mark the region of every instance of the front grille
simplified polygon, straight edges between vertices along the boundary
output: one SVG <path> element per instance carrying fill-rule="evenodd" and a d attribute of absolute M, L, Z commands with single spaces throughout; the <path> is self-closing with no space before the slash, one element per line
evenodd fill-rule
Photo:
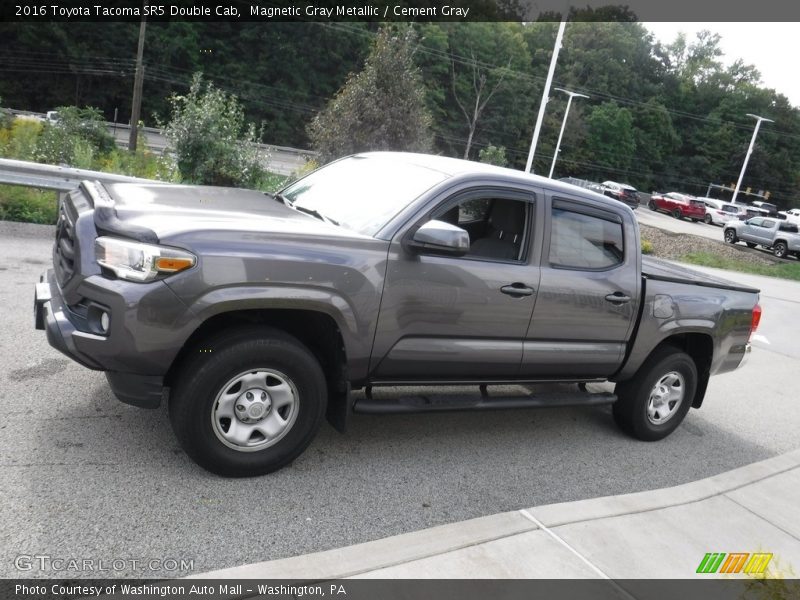
<path fill-rule="evenodd" d="M 54 253 L 54 263 L 55 273 L 59 284 L 62 288 L 71 280 L 75 273 L 77 256 L 76 255 L 76 246 L 75 223 L 67 208 L 66 203 L 70 201 L 68 196 L 63 201 L 59 203 L 59 211 L 56 231 Z"/>

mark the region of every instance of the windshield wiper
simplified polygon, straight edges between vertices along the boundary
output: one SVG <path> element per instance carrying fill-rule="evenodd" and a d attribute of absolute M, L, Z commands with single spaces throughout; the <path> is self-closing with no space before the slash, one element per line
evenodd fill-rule
<path fill-rule="evenodd" d="M 339 227 L 339 223 L 333 219 L 322 214 L 314 209 L 308 208 L 301 206 L 297 206 L 294 204 L 289 204 L 289 206 L 295 210 L 302 212 L 323 221 L 334 225 Z"/>

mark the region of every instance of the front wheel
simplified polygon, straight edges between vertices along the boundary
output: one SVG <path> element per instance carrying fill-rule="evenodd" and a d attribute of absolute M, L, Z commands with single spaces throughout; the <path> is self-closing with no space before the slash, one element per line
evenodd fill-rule
<path fill-rule="evenodd" d="M 657 206 L 655 202 L 651 200 L 648 204 L 648 208 L 652 211 L 657 211 Z"/>
<path fill-rule="evenodd" d="M 673 217 L 679 220 L 682 219 L 682 213 L 680 209 L 676 208 L 677 209 L 673 209 L 672 213 L 671 213 Z"/>
<path fill-rule="evenodd" d="M 645 362 L 633 378 L 628 381 L 617 383 L 615 391 L 619 399 L 614 403 L 612 410 L 615 421 L 622 430 L 633 437 L 645 441 L 655 441 L 665 438 L 677 428 L 685 417 L 692 403 L 697 385 L 697 368 L 692 358 L 687 354 L 672 346 L 665 346 L 655 351 Z"/>
<path fill-rule="evenodd" d="M 326 381 L 320 365 L 312 353 L 295 338 L 281 331 L 264 327 L 231 330 L 204 342 L 181 366 L 169 405 L 170 421 L 180 444 L 189 456 L 202 467 L 219 475 L 236 477 L 261 475 L 280 469 L 301 454 L 313 439 L 321 424 L 327 402 Z"/>
<path fill-rule="evenodd" d="M 706 214 L 703 220 L 707 224 L 712 224 L 712 217 L 710 214 Z"/>
<path fill-rule="evenodd" d="M 785 242 L 780 241 L 775 244 L 773 250 L 775 256 L 782 259 L 788 257 L 788 248 Z"/>
<path fill-rule="evenodd" d="M 738 240 L 735 230 L 731 229 L 727 229 L 724 234 L 724 238 L 726 242 L 731 244 L 735 244 Z"/>

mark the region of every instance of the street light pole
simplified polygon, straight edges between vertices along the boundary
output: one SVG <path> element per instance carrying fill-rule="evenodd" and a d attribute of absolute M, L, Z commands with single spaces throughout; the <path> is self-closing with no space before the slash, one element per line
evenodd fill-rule
<path fill-rule="evenodd" d="M 757 120 L 756 124 L 744 162 L 734 192 L 731 202 L 735 203 L 738 195 L 743 177 L 753 150 L 755 141 L 762 121 L 770 122 L 774 122 L 773 120 L 753 114 L 748 113 L 747 116 L 754 118 Z"/>
<path fill-rule="evenodd" d="M 548 178 L 552 179 L 565 127 L 573 98 L 574 97 L 578 97 L 589 98 L 589 96 L 559 88 L 554 88 L 558 91 L 564 92 L 569 96 L 559 135 Z"/>
<path fill-rule="evenodd" d="M 546 105 L 549 99 L 549 94 L 558 56 L 561 46 L 567 18 L 567 11 L 565 11 L 562 17 L 558 31 L 550 64 L 538 113 L 534 131 L 525 169 L 526 174 L 531 172 L 533 160 L 541 128 Z"/>

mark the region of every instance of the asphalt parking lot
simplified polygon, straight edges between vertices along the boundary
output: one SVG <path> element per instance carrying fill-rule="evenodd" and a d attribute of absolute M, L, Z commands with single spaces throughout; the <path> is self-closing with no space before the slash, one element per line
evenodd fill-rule
<path fill-rule="evenodd" d="M 169 426 L 165 409 L 146 411 L 124 405 L 112 398 L 103 375 L 80 367 L 48 346 L 43 332 L 34 330 L 31 308 L 34 282 L 49 265 L 52 228 L 0 222 L 0 303 L 3 319 L 0 329 L 0 431 L 0 547 L 1 577 L 170 576 L 190 574 L 164 569 L 134 571 L 129 560 L 193 560 L 194 573 L 348 545 L 436 525 L 536 505 L 659 488 L 689 482 L 800 447 L 800 414 L 796 408 L 800 326 L 795 316 L 800 302 L 800 284 L 730 273 L 726 277 L 762 288 L 763 319 L 750 361 L 743 369 L 712 379 L 703 409 L 690 412 L 682 428 L 662 442 L 647 444 L 627 438 L 615 428 L 607 408 L 526 410 L 488 413 L 399 416 L 355 416 L 350 433 L 341 436 L 326 424 L 311 447 L 292 466 L 267 477 L 229 481 L 204 472 L 181 452 Z M 83 572 L 15 568 L 16 556 L 36 554 L 65 559 L 128 561 L 122 570 Z M 686 227 L 705 229 L 710 226 L 686 222 Z"/>

